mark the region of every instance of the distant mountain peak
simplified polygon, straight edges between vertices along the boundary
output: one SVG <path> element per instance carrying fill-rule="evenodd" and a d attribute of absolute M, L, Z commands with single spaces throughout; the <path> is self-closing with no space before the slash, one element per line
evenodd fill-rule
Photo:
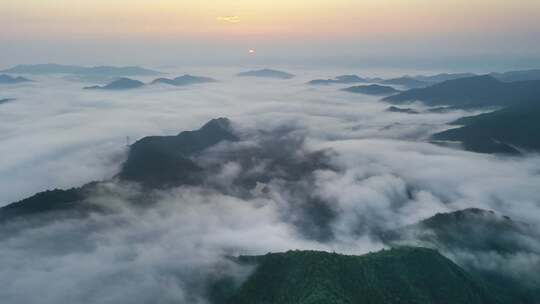
<path fill-rule="evenodd" d="M 485 75 L 474 76 L 455 79 L 444 82 L 442 82 L 448 84 L 459 83 L 468 82 L 468 83 L 472 82 L 491 83 L 500 83 L 502 82 L 490 75 L 487 74 Z"/>
<path fill-rule="evenodd" d="M 31 82 L 31 80 L 23 77 L 15 77 L 5 74 L 1 74 L 0 77 L 0 84 L 15 84 L 25 82 Z"/>
<path fill-rule="evenodd" d="M 412 114 L 419 114 L 419 112 L 413 109 L 409 108 L 401 108 L 393 106 L 391 106 L 386 109 L 387 112 L 401 113 Z"/>
<path fill-rule="evenodd" d="M 540 151 L 540 139 L 537 135 L 540 130 L 540 102 L 536 101 L 530 102 L 519 102 L 520 100 L 515 97 L 513 104 L 503 109 L 492 112 L 469 117 L 464 117 L 452 123 L 460 126 L 439 133 L 433 134 L 431 138 L 437 143 L 456 142 L 460 142 L 466 150 L 482 153 L 517 154 L 527 153 L 527 151 Z M 530 90 L 540 93 L 540 82 L 535 81 L 529 84 L 526 83 L 525 89 L 517 82 L 504 84 L 504 86 L 511 85 L 519 85 L 515 90 L 517 94 L 521 94 L 529 87 Z M 531 98 L 537 98 L 536 95 L 531 94 Z"/>
<path fill-rule="evenodd" d="M 469 208 L 447 213 L 438 213 L 430 218 L 423 221 L 423 223 L 436 222 L 440 222 L 441 220 L 448 221 L 462 221 L 479 219 L 492 220 L 498 220 L 513 221 L 507 216 L 502 216 L 496 213 L 495 211 L 477 208 Z"/>
<path fill-rule="evenodd" d="M 295 77 L 295 75 L 285 72 L 277 70 L 265 68 L 263 69 L 256 70 L 244 72 L 237 74 L 237 76 L 244 77 L 258 77 L 271 78 L 286 79 L 290 79 Z"/>
<path fill-rule="evenodd" d="M 90 76 L 97 76 L 95 75 L 111 77 L 133 76 L 140 75 L 156 75 L 161 73 L 156 71 L 136 66 L 100 66 L 88 67 L 71 65 L 53 64 L 25 64 L 17 65 L 9 69 L 0 72 L 22 74 L 66 74 Z"/>
<path fill-rule="evenodd" d="M 392 85 L 398 85 L 403 86 L 409 88 L 421 88 L 426 87 L 430 85 L 430 83 L 423 81 L 417 79 L 410 76 L 401 76 L 403 77 L 394 78 L 380 81 L 379 83 L 383 84 Z"/>
<path fill-rule="evenodd" d="M 203 170 L 190 158 L 193 154 L 198 153 L 222 141 L 235 141 L 239 139 L 233 132 L 230 121 L 226 118 L 217 118 L 209 121 L 198 130 L 190 131 L 185 131 L 173 136 L 156 136 L 144 137 L 131 145 L 128 157 L 119 175 L 121 179 L 138 182 L 148 186 L 160 188 L 182 184 L 192 184 L 197 183 Z"/>
<path fill-rule="evenodd" d="M 530 70 L 512 71 L 501 73 L 490 73 L 490 75 L 496 78 L 501 81 L 507 82 L 526 81 L 536 80 L 540 80 L 540 69 L 528 69 Z"/>
<path fill-rule="evenodd" d="M 186 74 L 185 75 L 179 76 L 173 79 L 165 78 L 158 78 L 151 82 L 151 84 L 156 84 L 161 83 L 176 86 L 182 86 L 194 84 L 205 83 L 216 82 L 216 80 L 212 78 L 208 77 L 197 76 Z"/>
<path fill-rule="evenodd" d="M 406 245 L 419 244 L 445 250 L 467 249 L 473 251 L 485 252 L 494 251 L 501 253 L 530 252 L 535 252 L 539 249 L 534 248 L 534 244 L 529 244 L 520 240 L 528 238 L 538 238 L 538 232 L 526 223 L 513 220 L 509 217 L 502 215 L 490 210 L 475 208 L 470 208 L 446 213 L 439 213 L 415 224 L 399 228 L 382 234 L 382 239 L 389 244 L 394 245 L 399 244 Z"/>
<path fill-rule="evenodd" d="M 230 131 L 232 130 L 231 123 L 230 119 L 223 117 L 219 117 L 221 118 L 216 118 L 211 120 L 205 124 L 201 127 L 201 130 L 216 130 L 218 129 Z"/>
<path fill-rule="evenodd" d="M 400 92 L 400 91 L 393 88 L 393 87 L 374 84 L 370 85 L 365 85 L 355 86 L 343 89 L 345 91 L 353 93 L 358 93 L 370 95 L 391 95 Z"/>
<path fill-rule="evenodd" d="M 128 78 L 123 77 L 116 80 L 104 86 L 94 86 L 86 87 L 83 89 L 96 90 L 94 89 L 103 90 L 121 90 L 138 88 L 144 86 L 144 83 L 140 81 Z"/>
<path fill-rule="evenodd" d="M 8 103 L 9 102 L 15 100 L 12 98 L 1 98 L 0 100 L 0 104 Z"/>
<path fill-rule="evenodd" d="M 382 100 L 394 103 L 401 103 L 419 101 L 430 106 L 451 106 L 455 108 L 478 108 L 483 107 L 506 106 L 523 102 L 528 102 L 536 100 L 540 94 L 540 81 L 502 82 L 489 75 L 476 76 L 449 80 L 423 88 L 412 89 L 386 98 Z"/>
<path fill-rule="evenodd" d="M 319 85 L 340 84 L 347 84 L 362 83 L 369 82 L 369 80 L 358 76 L 353 74 L 349 75 L 341 75 L 336 77 L 332 79 L 318 79 L 312 80 L 307 83 L 310 85 Z"/>

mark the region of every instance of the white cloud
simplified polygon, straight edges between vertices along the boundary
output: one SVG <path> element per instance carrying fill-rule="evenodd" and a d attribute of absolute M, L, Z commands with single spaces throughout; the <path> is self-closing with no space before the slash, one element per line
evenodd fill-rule
<path fill-rule="evenodd" d="M 230 117 L 251 139 L 236 145 L 218 147 L 224 149 L 269 148 L 272 153 L 301 159 L 316 149 L 332 149 L 331 162 L 341 170 L 317 170 L 312 179 L 292 185 L 277 179 L 260 184 L 246 197 L 235 197 L 230 193 L 201 188 L 181 188 L 161 193 L 156 208 L 141 210 L 128 207 L 125 196 L 137 193 L 137 189 L 110 183 L 111 190 L 94 195 L 93 202 L 115 206 L 113 214 L 93 216 L 83 220 L 65 220 L 26 230 L 14 235 L 1 235 L 0 262 L 2 266 L 0 300 L 7 303 L 57 303 L 61 302 L 112 303 L 177 302 L 204 303 L 202 283 L 221 269 L 243 276 L 249 269 L 235 269 L 223 255 L 255 254 L 292 249 L 318 249 L 361 254 L 382 247 L 363 232 L 376 228 L 393 228 L 416 222 L 435 213 L 469 207 L 489 208 L 536 224 L 540 223 L 540 157 L 533 155 L 520 158 L 508 158 L 477 154 L 435 146 L 425 142 L 426 135 L 447 127 L 443 124 L 467 113 L 459 112 L 410 115 L 385 112 L 387 105 L 372 97 L 338 91 L 336 87 L 308 87 L 303 84 L 317 75 L 292 71 L 300 77 L 286 82 L 231 77 L 237 69 L 195 70 L 174 72 L 213 76 L 220 82 L 181 88 L 157 86 L 122 92 L 92 92 L 80 90 L 85 84 L 49 77 L 40 77 L 31 85 L 5 89 L 18 100 L 0 106 L 0 202 L 7 203 L 46 189 L 77 186 L 93 180 L 107 179 L 115 174 L 125 155 L 125 136 L 135 139 L 149 135 L 171 135 L 183 130 L 196 129 L 213 117 Z M 293 205 L 308 193 L 322 199 L 338 214 L 329 226 L 337 238 L 327 244 L 305 238 L 297 229 L 298 214 Z M 211 181 L 225 189 L 246 169 L 238 162 L 227 160 Z M 288 141 L 273 143 L 255 135 L 254 129 L 281 131 Z M 216 164 L 216 154 L 208 153 L 200 160 Z M 265 162 L 251 168 L 253 173 L 265 172 Z M 524 265 L 537 258 L 527 256 L 522 259 Z"/>

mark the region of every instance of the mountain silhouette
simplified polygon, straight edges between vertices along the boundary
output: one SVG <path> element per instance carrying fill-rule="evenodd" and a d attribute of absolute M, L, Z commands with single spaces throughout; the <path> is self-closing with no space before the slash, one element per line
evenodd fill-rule
<path fill-rule="evenodd" d="M 538 303 L 540 299 L 540 278 L 536 276 L 527 280 L 516 277 L 497 268 L 493 269 L 489 268 L 490 262 L 479 263 L 479 259 L 483 258 L 489 261 L 493 261 L 495 256 L 503 257 L 508 263 L 513 260 L 520 264 L 522 256 L 536 257 L 540 256 L 538 245 L 540 234 L 535 227 L 512 219 L 506 216 L 487 210 L 475 208 L 471 208 L 447 213 L 439 213 L 416 224 L 396 229 L 382 234 L 382 240 L 390 246 L 426 246 L 454 256 L 454 260 L 468 271 L 487 281 L 493 286 L 492 291 L 497 290 L 503 295 L 508 298 L 507 303 Z M 469 259 L 474 256 L 474 260 Z"/>
<path fill-rule="evenodd" d="M 384 80 L 379 82 L 380 84 L 391 85 L 398 85 L 403 86 L 407 88 L 421 88 L 429 86 L 430 84 L 429 82 L 421 81 L 409 76 L 402 76 L 404 77 L 395 78 Z"/>
<path fill-rule="evenodd" d="M 356 75 L 340 75 L 342 76 L 338 76 L 333 79 L 318 79 L 312 80 L 307 83 L 310 85 L 320 85 L 339 84 L 348 84 L 361 83 L 370 82 L 370 79 L 363 78 Z"/>
<path fill-rule="evenodd" d="M 154 136 L 146 137 L 134 143 L 130 148 L 128 158 L 124 164 L 118 177 L 123 180 L 135 181 L 151 187 L 163 187 L 182 184 L 194 184 L 200 179 L 198 175 L 202 170 L 190 157 L 222 141 L 235 141 L 239 139 L 233 134 L 230 121 L 225 118 L 220 118 L 211 120 L 198 130 L 192 131 L 185 131 L 175 136 Z"/>
<path fill-rule="evenodd" d="M 497 73 L 490 73 L 489 75 L 501 81 L 510 82 L 521 81 L 536 80 L 540 80 L 540 69 L 532 69 L 532 70 L 510 71 L 511 72 Z"/>
<path fill-rule="evenodd" d="M 23 77 L 13 77 L 9 75 L 3 74 L 1 75 L 0 76 L 0 84 L 15 84 L 27 82 L 31 82 L 31 80 Z"/>
<path fill-rule="evenodd" d="M 426 88 L 413 89 L 382 99 L 386 101 L 397 104 L 415 101 L 420 101 L 429 106 L 451 106 L 457 108 L 492 107 L 495 106 L 506 106 L 522 102 L 533 101 L 540 95 L 540 81 L 534 81 L 512 82 L 510 83 L 502 82 L 488 75 L 446 81 Z"/>
<path fill-rule="evenodd" d="M 238 139 L 232 132 L 231 123 L 227 118 L 218 118 L 210 121 L 197 131 L 185 131 L 175 136 L 156 136 L 146 137 L 131 145 L 128 157 L 117 177 L 121 181 L 127 181 L 138 182 L 147 187 L 162 188 L 184 184 L 191 184 L 199 182 L 201 168 L 189 158 L 222 141 L 234 141 Z M 41 215 L 53 212 L 60 212 L 78 215 L 83 215 L 91 211 L 99 210 L 96 206 L 85 203 L 88 194 L 94 192 L 101 182 L 93 182 L 78 188 L 64 190 L 58 189 L 41 192 L 18 202 L 12 203 L 0 208 L 0 223 L 20 216 Z"/>
<path fill-rule="evenodd" d="M 396 93 L 399 92 L 399 91 L 389 86 L 383 86 L 374 84 L 372 85 L 365 85 L 355 86 L 343 89 L 345 91 L 353 93 L 358 93 L 370 95 L 391 95 Z"/>
<path fill-rule="evenodd" d="M 161 74 L 159 72 L 135 66 L 119 67 L 107 66 L 87 67 L 70 65 L 50 64 L 35 64 L 31 65 L 18 65 L 9 69 L 0 72 L 20 74 L 69 74 L 85 76 L 119 77 L 130 76 L 148 76 Z"/>
<path fill-rule="evenodd" d="M 492 251 L 504 254 L 510 254 L 522 251 L 540 253 L 534 246 L 521 241 L 525 235 L 537 238 L 540 234 L 530 227 L 522 223 L 517 222 L 506 216 L 500 215 L 493 211 L 476 208 L 471 208 L 445 213 L 439 213 L 416 224 L 400 228 L 386 234 L 383 239 L 391 244 L 420 245 L 434 247 L 439 249 L 464 250 Z"/>
<path fill-rule="evenodd" d="M 401 108 L 393 106 L 391 106 L 386 109 L 387 112 L 401 113 L 414 114 L 419 114 L 419 112 L 410 108 Z"/>
<path fill-rule="evenodd" d="M 144 84 L 144 83 L 140 81 L 131 79 L 129 78 L 120 78 L 106 85 L 102 86 L 94 86 L 86 87 L 83 89 L 92 90 L 123 90 L 139 88 L 145 85 Z"/>
<path fill-rule="evenodd" d="M 424 82 L 432 83 L 433 84 L 451 80 L 459 79 L 464 78 L 468 78 L 477 76 L 476 74 L 472 73 L 440 73 L 442 74 L 438 74 L 429 76 L 426 76 L 420 75 L 412 77 L 415 79 Z"/>
<path fill-rule="evenodd" d="M 258 77 L 267 78 L 286 79 L 290 79 L 295 77 L 295 75 L 285 72 L 276 70 L 268 69 L 260 69 L 262 70 L 257 70 L 244 72 L 237 74 L 237 76 L 244 77 Z"/>
<path fill-rule="evenodd" d="M 212 78 L 206 77 L 197 76 L 189 75 L 185 74 L 187 75 L 180 76 L 173 79 L 163 78 L 158 78 L 151 82 L 151 84 L 156 84 L 161 83 L 176 86 L 182 86 L 194 84 L 205 83 L 215 82 L 216 80 Z"/>
<path fill-rule="evenodd" d="M 28 222 L 35 216 L 41 218 L 49 216 L 51 220 L 57 220 L 65 216 L 74 217 L 84 216 L 93 211 L 97 211 L 101 210 L 98 206 L 84 202 L 90 192 L 93 192 L 97 184 L 95 183 L 90 183 L 81 187 L 64 190 L 58 189 L 44 191 L 22 200 L 12 203 L 0 208 L 0 224 L 17 220 L 24 218 Z"/>
<path fill-rule="evenodd" d="M 461 142 L 466 150 L 483 153 L 501 153 L 520 154 L 521 150 L 528 151 L 540 151 L 540 138 L 538 135 L 540 131 L 540 101 L 538 102 L 531 102 L 514 105 L 501 110 L 476 116 L 459 119 L 452 124 L 464 126 L 457 128 L 448 130 L 433 135 L 431 138 L 437 141 L 454 141 Z"/>

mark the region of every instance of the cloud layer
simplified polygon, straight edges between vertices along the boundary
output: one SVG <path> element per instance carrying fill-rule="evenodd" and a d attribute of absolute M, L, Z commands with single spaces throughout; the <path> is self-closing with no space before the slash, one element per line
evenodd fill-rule
<path fill-rule="evenodd" d="M 115 175 L 126 154 L 125 137 L 138 138 L 148 135 L 171 135 L 183 130 L 197 129 L 210 118 L 228 116 L 243 139 L 239 142 L 219 144 L 196 158 L 198 163 L 212 169 L 205 185 L 144 193 L 135 185 L 111 181 L 100 186 L 88 203 L 104 206 L 110 211 L 81 219 L 66 219 L 22 229 L 21 223 L 13 223 L 0 234 L 1 250 L 0 303 L 47 303 L 70 302 L 101 303 L 207 303 L 208 283 L 225 274 L 233 274 L 239 281 L 252 270 L 232 264 L 227 256 L 299 249 L 316 249 L 358 254 L 382 248 L 375 235 L 380 231 L 415 223 L 436 213 L 471 207 L 488 208 L 536 226 L 540 223 L 540 157 L 536 155 L 514 158 L 483 155 L 433 145 L 425 141 L 429 134 L 447 128 L 446 123 L 466 114 L 462 112 L 410 114 L 385 112 L 387 105 L 372 97 L 342 92 L 331 86 L 314 88 L 303 85 L 308 79 L 326 77 L 324 73 L 306 74 L 289 81 L 234 78 L 232 70 L 206 71 L 185 71 L 215 77 L 220 82 L 179 88 L 158 85 L 124 92 L 90 92 L 80 90 L 85 84 L 52 77 L 42 77 L 36 83 L 7 88 L 4 92 L 17 100 L 0 106 L 1 153 L 0 166 L 0 201 L 7 203 L 46 189 L 77 186 L 93 180 L 105 180 Z M 133 196 L 147 198 L 149 203 L 135 208 L 132 201 Z M 521 258 L 522 265 L 537 265 L 537 256 Z M 421 105 L 413 105 L 415 109 L 424 110 Z"/>

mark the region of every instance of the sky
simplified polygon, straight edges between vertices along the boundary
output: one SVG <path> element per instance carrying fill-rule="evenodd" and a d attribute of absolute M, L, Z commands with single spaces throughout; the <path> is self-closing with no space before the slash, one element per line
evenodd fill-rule
<path fill-rule="evenodd" d="M 480 68 L 526 67 L 539 64 L 540 36 L 540 2 L 535 0 L 504 1 L 500 0 L 331 0 L 271 0 L 250 1 L 246 0 L 209 0 L 187 1 L 159 0 L 148 1 L 136 0 L 89 1 L 73 0 L 3 0 L 0 15 L 1 67 L 16 63 L 59 62 L 91 64 L 246 64 L 263 63 L 304 64 L 347 64 L 356 63 L 375 65 L 442 66 L 450 68 L 470 67 L 472 62 Z M 257 51 L 250 54 L 249 49 Z"/>

